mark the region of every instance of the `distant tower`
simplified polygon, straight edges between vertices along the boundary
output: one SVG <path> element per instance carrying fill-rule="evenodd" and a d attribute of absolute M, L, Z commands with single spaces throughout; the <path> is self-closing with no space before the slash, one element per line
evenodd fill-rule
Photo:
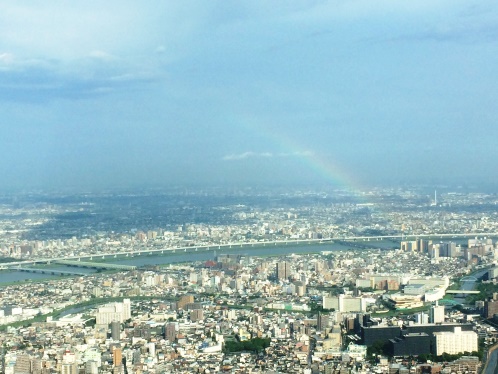
<path fill-rule="evenodd" d="M 435 190 L 434 197 L 434 205 L 437 206 L 437 190 Z"/>

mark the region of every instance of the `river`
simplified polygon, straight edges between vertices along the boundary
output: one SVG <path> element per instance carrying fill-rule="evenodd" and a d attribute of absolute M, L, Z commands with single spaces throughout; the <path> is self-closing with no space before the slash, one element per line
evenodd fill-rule
<path fill-rule="evenodd" d="M 337 251 L 355 249 L 355 245 L 362 247 L 367 246 L 373 249 L 388 249 L 399 248 L 400 242 L 389 240 L 372 240 L 370 241 L 358 241 L 345 244 L 328 242 L 308 244 L 277 244 L 279 245 L 268 244 L 264 246 L 260 243 L 253 247 L 245 246 L 241 248 L 235 245 L 231 248 L 225 247 L 221 249 L 211 249 L 207 250 L 202 248 L 197 251 L 191 250 L 187 252 L 178 252 L 174 253 L 168 252 L 164 254 L 152 254 L 154 255 L 143 254 L 139 256 L 119 257 L 114 258 L 106 257 L 105 262 L 115 264 L 132 265 L 140 267 L 150 265 L 162 265 L 185 262 L 214 260 L 215 254 L 232 254 L 239 253 L 250 256 L 278 256 L 292 254 L 315 253 L 323 251 Z M 10 271 L 0 271 L 0 284 L 16 282 L 33 281 L 44 279 L 56 279 L 62 277 L 59 275 L 32 273 L 9 270 Z M 78 273 L 91 273 L 96 272 L 96 269 L 89 269 L 72 267 L 57 265 L 45 265 L 43 268 L 48 271 L 51 269 L 56 270 L 77 272 Z M 467 238 L 453 238 L 448 240 L 450 240 L 458 244 L 467 244 Z M 468 287 L 474 287 L 470 282 Z M 467 287 L 465 281 L 463 287 Z M 434 243 L 438 240 L 434 238 Z"/>
<path fill-rule="evenodd" d="M 363 246 L 367 244 L 374 249 L 386 249 L 399 248 L 399 244 L 388 240 L 378 240 L 380 241 L 360 242 L 352 242 L 351 245 L 347 244 L 333 243 L 327 242 L 310 244 L 264 245 L 258 245 L 254 247 L 238 247 L 234 246 L 231 248 L 225 247 L 221 249 L 197 249 L 199 250 L 191 249 L 186 252 L 178 251 L 174 253 L 168 252 L 161 254 L 154 253 L 153 255 L 144 254 L 126 257 L 106 257 L 104 262 L 114 264 L 133 265 L 138 267 L 152 265 L 165 265 L 174 263 L 178 263 L 213 260 L 215 255 L 224 254 L 241 254 L 249 256 L 279 256 L 293 254 L 317 253 L 323 251 L 337 251 L 354 249 L 354 246 L 359 244 Z M 32 273 L 10 270 L 8 271 L 0 271 L 0 283 L 7 283 L 61 278 L 60 275 Z M 97 269 L 90 269 L 56 265 L 44 265 L 43 269 L 47 271 L 53 270 L 70 271 L 81 273 L 94 273 Z"/>
<path fill-rule="evenodd" d="M 462 290 L 469 291 L 473 290 L 476 286 L 476 280 L 468 280 L 461 282 L 460 289 Z M 456 294 L 453 300 L 459 304 L 464 304 L 466 299 L 467 295 Z M 483 269 L 476 272 L 470 275 L 478 279 L 482 277 L 486 274 L 488 270 L 487 269 Z"/>
<path fill-rule="evenodd" d="M 498 359 L 498 349 L 495 349 L 490 352 L 488 356 L 486 365 L 483 374 L 495 374 L 497 369 Z M 476 280 L 469 280 L 461 283 L 461 290 L 473 290 L 476 286 Z M 477 279 L 481 278 L 489 270 L 484 269 L 476 272 L 470 275 Z M 462 297 L 455 297 L 454 300 L 459 303 L 465 303 L 465 295 Z"/>
<path fill-rule="evenodd" d="M 493 349 L 489 354 L 487 359 L 487 363 L 484 370 L 483 374 L 495 374 L 497 368 L 498 360 L 498 349 Z"/>

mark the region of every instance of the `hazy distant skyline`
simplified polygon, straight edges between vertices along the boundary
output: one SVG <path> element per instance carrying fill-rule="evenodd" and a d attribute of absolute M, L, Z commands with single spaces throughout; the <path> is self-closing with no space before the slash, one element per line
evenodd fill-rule
<path fill-rule="evenodd" d="M 490 1 L 391 1 L 350 0 L 346 1 L 256 1 L 237 3 L 218 1 L 145 1 L 25 2 L 7 1 L 0 4 L 0 173 L 3 187 L 113 186 L 201 184 L 214 185 L 335 183 L 353 188 L 379 183 L 494 182 L 498 169 L 498 104 L 498 4 Z"/>

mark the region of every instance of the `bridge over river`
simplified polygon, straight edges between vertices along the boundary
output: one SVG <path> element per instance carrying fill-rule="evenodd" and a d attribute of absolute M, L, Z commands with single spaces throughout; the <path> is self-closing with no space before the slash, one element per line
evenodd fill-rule
<path fill-rule="evenodd" d="M 88 262 L 77 260 L 57 260 L 50 262 L 53 263 L 69 266 L 87 268 L 101 269 L 120 270 L 134 270 L 138 267 L 132 265 L 114 264 L 110 263 L 92 262 Z"/>
<path fill-rule="evenodd" d="M 26 268 L 18 267 L 14 269 L 22 272 L 35 273 L 44 274 L 57 275 L 66 276 L 70 275 L 85 276 L 89 274 L 85 273 L 75 272 L 54 269 L 32 268 L 28 267 Z"/>
<path fill-rule="evenodd" d="M 83 267 L 80 260 L 90 260 L 92 264 L 97 263 L 93 260 L 101 259 L 147 255 L 157 255 L 170 253 L 189 252 L 210 251 L 241 248 L 250 248 L 274 246 L 310 245 L 319 244 L 340 244 L 346 247 L 366 249 L 367 248 L 381 248 L 374 242 L 387 240 L 392 241 L 423 239 L 430 239 L 434 240 L 443 239 L 471 238 L 477 236 L 498 237 L 498 233 L 467 233 L 459 234 L 452 233 L 448 234 L 396 235 L 370 236 L 356 236 L 315 239 L 296 239 L 280 240 L 264 242 L 244 242 L 221 244 L 198 245 L 179 247 L 157 248 L 145 248 L 134 250 L 95 254 L 88 254 L 76 256 L 58 258 L 18 261 L 0 264 L 0 271 L 17 266 L 26 266 L 38 264 L 49 264 L 53 262 L 68 261 L 79 262 L 79 265 L 75 264 L 73 265 Z"/>
<path fill-rule="evenodd" d="M 471 290 L 446 290 L 446 294 L 477 294 L 481 293 L 479 291 Z"/>

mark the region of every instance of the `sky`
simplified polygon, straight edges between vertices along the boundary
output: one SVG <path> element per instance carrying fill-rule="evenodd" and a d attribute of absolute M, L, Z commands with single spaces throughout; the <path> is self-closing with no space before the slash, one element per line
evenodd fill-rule
<path fill-rule="evenodd" d="M 6 1 L 0 4 L 0 187 L 14 188 L 65 187 L 102 188 L 141 186 L 204 185 L 214 186 L 331 184 L 359 190 L 375 184 L 493 183 L 498 173 L 498 4 L 494 1 L 452 0 L 428 1 L 372 0 L 302 1 L 118 1 Z"/>

